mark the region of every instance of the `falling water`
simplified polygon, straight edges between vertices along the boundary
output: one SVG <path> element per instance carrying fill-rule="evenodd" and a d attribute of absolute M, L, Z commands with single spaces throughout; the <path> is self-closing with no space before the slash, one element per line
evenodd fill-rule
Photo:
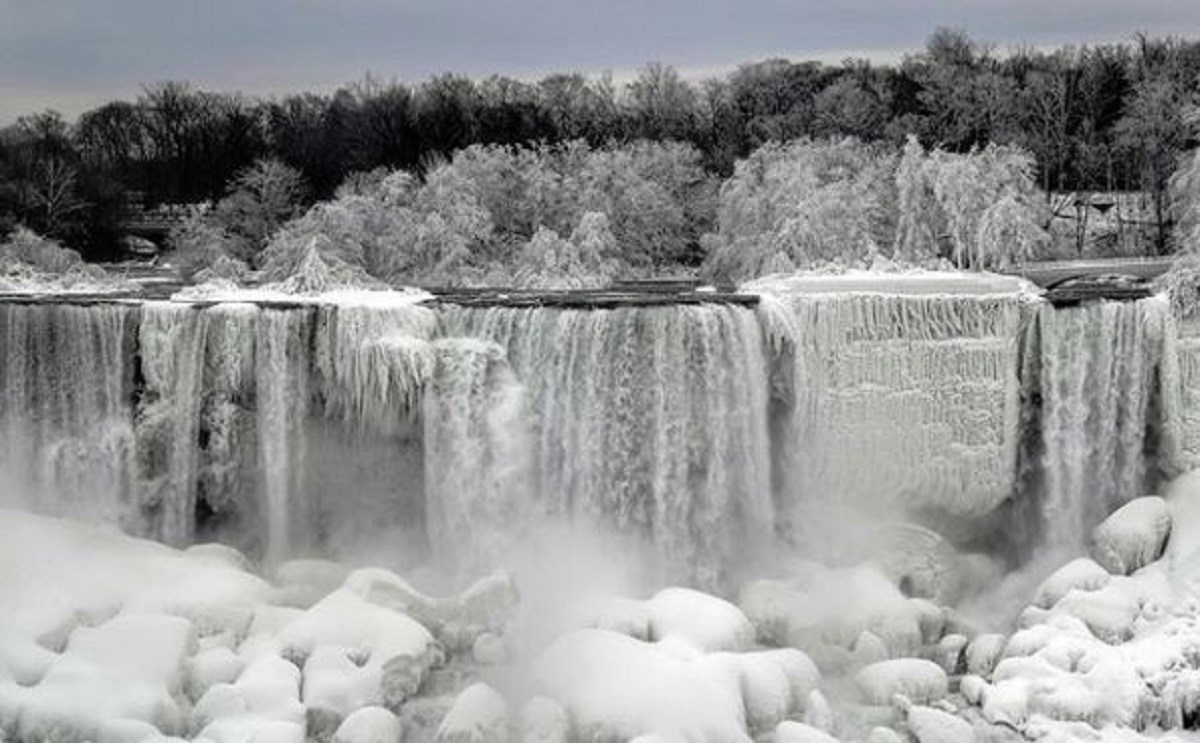
<path fill-rule="evenodd" d="M 143 305 L 139 341 L 144 390 L 136 421 L 138 452 L 139 496 L 140 506 L 156 516 L 152 521 L 151 534 L 173 545 L 186 545 L 194 538 L 199 450 L 198 446 L 207 315 L 191 306 L 165 302 L 150 302 Z"/>
<path fill-rule="evenodd" d="M 854 276 L 762 282 L 757 308 L 717 303 L 590 310 L 423 304 L 423 294 L 278 304 L 153 302 L 74 305 L 0 303 L 0 427 L 0 481 L 9 491 L 34 494 L 36 508 L 120 522 L 127 530 L 182 545 L 208 537 L 231 541 L 273 562 L 312 548 L 337 550 L 374 532 L 396 533 L 445 562 L 473 568 L 495 560 L 532 525 L 548 518 L 638 537 L 652 546 L 668 572 L 711 587 L 778 535 L 809 548 L 846 539 L 838 523 L 916 521 L 960 542 L 974 540 L 1004 505 L 1020 501 L 1050 543 L 1077 547 L 1097 518 L 1152 485 L 1157 468 L 1176 472 L 1200 460 L 1200 345 L 1186 324 L 1177 329 L 1164 299 L 1055 308 L 1008 280 L 917 277 L 857 283 Z"/>
<path fill-rule="evenodd" d="M 506 350 L 512 368 L 526 389 L 526 411 L 532 432 L 534 493 L 547 513 L 638 535 L 652 542 L 665 560 L 703 584 L 719 583 L 721 571 L 769 543 L 773 523 L 767 417 L 767 368 L 762 333 L 753 311 L 739 306 L 709 305 L 595 310 L 491 308 L 447 308 L 440 311 L 442 336 L 472 336 L 493 340 Z"/>
<path fill-rule="evenodd" d="M 433 551 L 443 565 L 486 569 L 512 545 L 530 523 L 529 474 L 529 448 L 523 417 L 521 390 L 506 362 L 503 349 L 494 343 L 473 339 L 445 339 L 431 344 L 435 362 L 423 407 L 428 532 Z"/>
<path fill-rule="evenodd" d="M 76 306 L 44 304 L 0 304 L 0 490 L 12 497 L 22 493 L 33 497 L 29 507 L 56 514 L 68 514 L 124 523 L 128 528 L 135 528 L 129 496 L 133 449 L 132 403 L 134 366 L 132 355 L 137 308 L 125 305 Z"/>
<path fill-rule="evenodd" d="M 1055 308 L 1045 304 L 1039 312 L 1044 488 L 1041 512 L 1046 543 L 1058 549 L 1079 550 L 1093 525 L 1121 504 L 1146 493 L 1146 436 L 1154 424 L 1149 418 L 1157 370 L 1163 350 L 1164 331 L 1169 319 L 1169 306 L 1165 298 L 1157 297 L 1133 302 L 1094 302 L 1075 307 Z"/>
<path fill-rule="evenodd" d="M 306 460 L 304 422 L 309 413 L 310 391 L 310 341 L 312 314 L 308 311 L 263 309 L 258 317 L 255 380 L 257 391 L 257 430 L 261 482 L 260 489 L 265 505 L 266 544 L 264 552 L 268 562 L 277 563 L 291 553 L 296 541 L 306 535 L 306 525 L 312 522 L 311 504 L 306 501 L 303 464 Z"/>

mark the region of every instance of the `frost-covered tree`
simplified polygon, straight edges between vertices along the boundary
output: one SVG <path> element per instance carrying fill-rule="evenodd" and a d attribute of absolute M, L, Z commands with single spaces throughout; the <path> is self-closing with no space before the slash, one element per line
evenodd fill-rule
<path fill-rule="evenodd" d="M 1039 194 L 1034 177 L 1034 160 L 1028 152 L 1018 147 L 989 144 L 986 148 L 965 154 L 955 154 L 937 150 L 930 154 L 925 164 L 925 177 L 931 185 L 937 207 L 937 224 L 949 243 L 949 257 L 957 267 L 979 269 L 999 268 L 1032 257 L 1045 238 L 1041 225 L 1044 200 Z"/>
<path fill-rule="evenodd" d="M 1174 242 L 1179 252 L 1196 255 L 1200 254 L 1200 148 L 1191 151 L 1184 155 L 1178 168 L 1172 175 L 1169 182 L 1169 192 L 1175 220 L 1174 231 Z"/>
<path fill-rule="evenodd" d="M 54 287 L 62 289 L 83 288 L 90 290 L 119 286 L 122 282 L 116 279 L 97 266 L 84 263 L 79 253 L 63 246 L 55 240 L 38 234 L 20 225 L 0 244 L 0 291 L 27 291 Z"/>
<path fill-rule="evenodd" d="M 886 150 L 848 139 L 833 141 L 800 140 L 787 144 L 768 143 L 737 164 L 733 176 L 721 187 L 717 231 L 704 239 L 709 252 L 705 272 L 718 278 L 739 280 L 778 271 L 837 263 L 845 265 L 863 263 L 891 241 L 894 156 Z"/>
<path fill-rule="evenodd" d="M 926 175 L 927 154 L 914 136 L 909 134 L 896 170 L 895 178 L 897 198 L 897 223 L 893 253 L 896 260 L 909 263 L 923 263 L 935 258 L 937 254 L 934 220 L 936 216 L 936 208 L 931 185 Z"/>
<path fill-rule="evenodd" d="M 234 256 L 251 262 L 273 234 L 282 224 L 300 213 L 305 193 L 303 177 L 297 170 L 277 160 L 260 160 L 237 174 L 229 186 L 227 195 L 217 203 L 210 217 L 211 221 L 236 239 L 243 254 Z"/>
<path fill-rule="evenodd" d="M 521 250 L 513 275 L 517 286 L 548 289 L 569 289 L 600 288 L 610 283 L 617 270 L 616 241 L 609 228 L 607 217 L 602 213 L 590 212 L 585 214 L 567 241 L 548 228 L 542 227 Z"/>

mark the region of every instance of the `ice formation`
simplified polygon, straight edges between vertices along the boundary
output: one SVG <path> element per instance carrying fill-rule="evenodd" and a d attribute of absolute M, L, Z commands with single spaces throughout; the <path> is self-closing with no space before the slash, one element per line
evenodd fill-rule
<path fill-rule="evenodd" d="M 983 516 L 1012 494 L 1017 470 L 1020 405 L 1020 349 L 1023 326 L 1033 298 L 1017 281 L 917 273 L 880 279 L 866 274 L 762 279 L 751 288 L 776 297 L 793 314 L 791 412 L 780 428 L 784 506 L 779 514 L 793 540 L 804 545 L 826 544 L 826 552 L 847 550 L 847 529 L 830 529 L 830 524 L 858 524 L 888 517 L 905 521 L 919 514 L 953 520 Z"/>
<path fill-rule="evenodd" d="M 1053 307 L 1021 281 L 980 275 L 852 273 L 765 279 L 747 288 L 759 301 L 586 309 L 549 306 L 463 307 L 416 292 L 337 292 L 311 296 L 205 287 L 167 301 L 0 299 L 0 483 L 8 510 L 0 514 L 0 740 L 136 740 L 166 735 L 200 740 L 363 741 L 793 741 L 1140 740 L 1199 723 L 1200 491 L 1192 474 L 1153 498 L 1162 478 L 1200 465 L 1195 332 L 1159 298 Z M 587 564 L 585 543 L 546 536 L 547 525 L 604 542 L 603 560 L 630 565 L 640 580 L 606 599 L 553 618 L 528 615 L 585 592 L 551 579 L 567 563 Z M 28 512 L 101 521 L 179 549 Z M 356 567 L 380 559 L 391 569 Z"/>

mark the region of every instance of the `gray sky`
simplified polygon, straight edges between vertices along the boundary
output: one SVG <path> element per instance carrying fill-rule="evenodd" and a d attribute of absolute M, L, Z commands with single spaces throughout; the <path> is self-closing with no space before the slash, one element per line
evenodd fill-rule
<path fill-rule="evenodd" d="M 849 55 L 889 61 L 920 48 L 935 26 L 959 27 L 999 47 L 1127 40 L 1135 32 L 1200 36 L 1200 0 L 675 0 L 608 0 L 596 2 L 541 0 L 0 0 L 0 123 L 49 106 L 71 116 L 112 98 L 135 98 L 143 83 L 182 78 L 206 89 L 271 94 L 302 90 L 328 90 L 370 72 L 379 77 L 416 81 L 447 70 L 479 77 L 495 73 L 531 79 L 551 71 L 612 72 L 620 78 L 650 60 L 673 64 L 691 77 L 724 72 L 742 62 L 775 56 L 836 62 Z"/>

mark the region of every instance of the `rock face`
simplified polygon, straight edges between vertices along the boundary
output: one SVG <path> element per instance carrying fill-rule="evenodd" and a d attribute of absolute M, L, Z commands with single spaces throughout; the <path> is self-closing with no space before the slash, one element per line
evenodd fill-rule
<path fill-rule="evenodd" d="M 1155 495 L 1132 500 L 1113 513 L 1092 532 L 1091 555 L 1099 565 L 1115 575 L 1129 575 L 1161 557 L 1166 548 L 1172 527 L 1171 511 L 1165 500 Z"/>

